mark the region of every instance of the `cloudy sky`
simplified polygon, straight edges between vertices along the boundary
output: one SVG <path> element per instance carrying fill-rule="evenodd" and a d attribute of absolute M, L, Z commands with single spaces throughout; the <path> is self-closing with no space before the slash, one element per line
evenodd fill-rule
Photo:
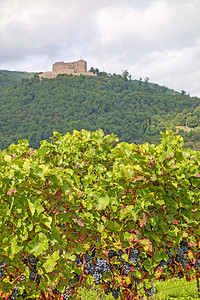
<path fill-rule="evenodd" d="M 56 61 L 74 61 L 82 58 L 88 62 L 88 69 L 92 66 L 106 72 L 120 74 L 127 69 L 132 76 L 136 79 L 149 77 L 152 82 L 172 88 L 179 91 L 183 90 L 193 96 L 200 96 L 200 0 L 55 0 L 0 0 L 0 70 L 44 71 L 51 70 L 51 65 Z"/>

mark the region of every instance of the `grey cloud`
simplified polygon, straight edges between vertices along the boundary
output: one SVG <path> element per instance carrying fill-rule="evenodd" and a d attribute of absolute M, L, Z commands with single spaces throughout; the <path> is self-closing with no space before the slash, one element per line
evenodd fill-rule
<path fill-rule="evenodd" d="M 200 0 L 118 0 L 36 0 L 32 1 L 22 0 L 1 0 L 0 21 L 0 38 L 1 42 L 0 53 L 0 68 L 18 68 L 32 70 L 49 69 L 55 60 L 76 60 L 81 56 L 88 61 L 88 65 L 92 65 L 110 73 L 120 73 L 125 69 L 130 70 L 135 77 L 146 76 L 165 85 L 176 88 L 200 93 L 198 86 L 193 84 L 199 74 L 197 69 L 200 61 L 199 53 L 200 25 L 199 15 L 200 7 Z"/>

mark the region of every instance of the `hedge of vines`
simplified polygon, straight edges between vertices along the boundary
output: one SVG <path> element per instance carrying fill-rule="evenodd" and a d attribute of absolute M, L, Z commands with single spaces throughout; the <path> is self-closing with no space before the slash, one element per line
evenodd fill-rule
<path fill-rule="evenodd" d="M 43 141 L 38 151 L 30 148 L 27 141 L 23 140 L 0 153 L 0 297 L 8 299 L 80 299 L 78 288 L 98 285 L 107 294 L 111 293 L 115 299 L 138 299 L 145 295 L 150 296 L 154 291 L 153 282 L 157 279 L 176 277 L 190 279 L 199 277 L 200 241 L 199 214 L 200 184 L 200 152 L 182 149 L 183 141 L 180 136 L 175 137 L 172 132 L 164 133 L 160 145 L 119 143 L 117 138 L 114 134 L 105 136 L 102 130 L 91 132 L 83 130 L 64 135 L 56 132 L 49 142 Z"/>

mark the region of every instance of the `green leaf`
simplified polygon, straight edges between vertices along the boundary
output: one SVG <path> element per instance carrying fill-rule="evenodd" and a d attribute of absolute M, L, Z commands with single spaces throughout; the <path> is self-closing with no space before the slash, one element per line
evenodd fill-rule
<path fill-rule="evenodd" d="M 43 265 L 43 266 L 45 269 L 47 273 L 48 273 L 53 271 L 56 264 L 59 259 L 59 250 L 55 251 L 52 255 L 48 255 L 46 262 Z"/>
<path fill-rule="evenodd" d="M 45 234 L 41 233 L 37 234 L 35 238 L 30 242 L 29 243 L 27 247 L 27 250 L 34 254 L 35 256 L 39 256 L 40 255 L 47 250 L 49 245 L 48 244 L 48 240 Z"/>
<path fill-rule="evenodd" d="M 143 265 L 146 271 L 147 271 L 152 267 L 152 263 L 150 259 L 148 257 L 143 263 Z"/>
<path fill-rule="evenodd" d="M 20 252 L 20 250 L 24 247 L 19 247 L 17 241 L 17 237 L 12 237 L 10 241 L 10 243 L 11 243 L 9 248 L 8 249 L 8 254 L 9 258 L 13 259 L 15 255 L 19 252 Z"/>
<path fill-rule="evenodd" d="M 107 196 L 103 197 L 98 198 L 95 202 L 94 200 L 94 205 L 97 209 L 98 210 L 104 210 L 107 206 L 109 203 L 109 197 Z"/>
<path fill-rule="evenodd" d="M 34 205 L 35 205 L 35 208 L 39 216 L 44 210 L 44 209 L 42 205 L 39 200 L 37 201 L 36 201 Z"/>
<path fill-rule="evenodd" d="M 44 216 L 44 213 L 41 217 L 40 222 L 41 220 L 41 223 L 48 227 L 50 229 L 51 229 L 52 217 L 45 214 Z"/>
<path fill-rule="evenodd" d="M 27 199 L 30 211 L 31 211 L 32 217 L 34 215 L 35 211 L 35 207 L 33 203 L 28 199 Z"/>

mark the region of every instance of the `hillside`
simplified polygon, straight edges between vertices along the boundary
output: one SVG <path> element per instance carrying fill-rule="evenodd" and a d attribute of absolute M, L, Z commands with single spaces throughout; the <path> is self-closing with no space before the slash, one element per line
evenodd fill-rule
<path fill-rule="evenodd" d="M 160 132 L 170 128 L 180 133 L 184 136 L 186 147 L 200 148 L 199 135 L 200 137 L 200 99 L 196 97 L 191 97 L 146 81 L 129 80 L 121 75 L 110 75 L 105 73 L 101 73 L 95 77 L 64 75 L 60 75 L 56 78 L 51 80 L 45 79 L 40 82 L 36 76 L 21 80 L 14 78 L 17 72 L 13 76 L 9 76 L 1 71 L 0 75 L 4 76 L 5 84 L 6 88 L 0 90 L 0 149 L 5 148 L 13 142 L 15 143 L 20 139 L 28 139 L 32 147 L 38 147 L 40 140 L 47 139 L 52 136 L 53 129 L 63 133 L 84 129 L 93 131 L 101 127 L 106 134 L 114 132 L 122 141 L 141 143 L 147 142 L 156 143 L 160 141 Z"/>
<path fill-rule="evenodd" d="M 0 70 L 0 90 L 7 88 L 19 81 L 23 79 L 25 79 L 33 77 L 35 73 L 22 72 L 18 71 L 14 71 Z"/>

